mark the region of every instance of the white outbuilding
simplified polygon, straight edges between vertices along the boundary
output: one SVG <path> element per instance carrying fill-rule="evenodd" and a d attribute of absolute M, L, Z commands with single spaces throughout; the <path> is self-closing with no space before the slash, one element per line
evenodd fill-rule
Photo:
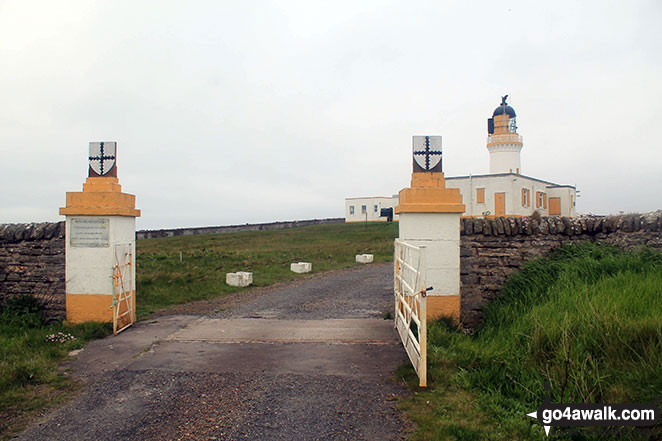
<path fill-rule="evenodd" d="M 390 197 L 384 197 L 380 196 L 370 197 L 345 198 L 345 218 L 346 222 L 386 221 L 388 220 L 386 212 L 382 212 L 383 209 L 387 211 L 390 209 L 392 215 L 392 211 L 398 204 L 398 195 L 394 195 Z M 392 216 L 397 220 L 397 215 Z"/>

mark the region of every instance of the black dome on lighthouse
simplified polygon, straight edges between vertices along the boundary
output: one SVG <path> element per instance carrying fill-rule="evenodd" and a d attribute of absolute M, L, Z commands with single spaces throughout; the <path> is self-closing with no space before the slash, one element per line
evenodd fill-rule
<path fill-rule="evenodd" d="M 506 102 L 508 95 L 504 95 L 506 96 L 502 97 L 502 102 L 500 106 L 495 109 L 493 113 L 493 117 L 499 115 L 506 114 L 511 118 L 515 117 L 516 115 L 515 110 L 510 106 Z"/>

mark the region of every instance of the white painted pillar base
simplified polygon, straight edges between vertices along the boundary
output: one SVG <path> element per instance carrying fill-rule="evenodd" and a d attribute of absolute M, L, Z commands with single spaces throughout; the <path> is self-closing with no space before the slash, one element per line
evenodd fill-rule
<path fill-rule="evenodd" d="M 399 239 L 416 246 L 425 246 L 427 251 L 427 258 L 426 287 L 433 286 L 433 290 L 428 292 L 428 297 L 447 296 L 460 296 L 460 259 L 459 254 L 460 232 L 460 213 L 410 213 L 406 212 L 400 214 L 399 229 Z"/>
<path fill-rule="evenodd" d="M 113 297 L 116 289 L 113 278 L 113 268 L 118 262 L 122 263 L 125 249 L 131 250 L 131 264 L 126 275 L 130 277 L 129 287 L 135 295 L 135 217 L 129 216 L 100 216 L 66 215 L 66 289 L 67 319 L 72 322 L 97 321 L 107 322 L 113 320 Z M 120 255 L 116 257 L 117 245 L 127 245 L 117 250 Z M 135 312 L 135 297 L 133 297 L 133 306 Z"/>

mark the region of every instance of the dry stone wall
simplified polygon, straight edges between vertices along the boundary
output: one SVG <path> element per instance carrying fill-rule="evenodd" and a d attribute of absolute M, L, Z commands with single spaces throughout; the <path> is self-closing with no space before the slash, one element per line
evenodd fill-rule
<path fill-rule="evenodd" d="M 0 302 L 9 296 L 20 294 L 30 294 L 41 300 L 45 304 L 47 317 L 54 319 L 64 318 L 65 314 L 65 222 L 56 223 L 0 224 Z"/>
<path fill-rule="evenodd" d="M 273 230 L 291 228 L 311 225 L 341 223 L 345 222 L 345 218 L 326 218 L 324 219 L 301 220 L 289 221 L 282 221 L 267 223 L 204 227 L 195 227 L 172 229 L 150 230 L 141 230 L 136 233 L 136 238 L 140 239 L 187 235 L 212 234 L 247 231 Z"/>
<path fill-rule="evenodd" d="M 564 244 L 588 240 L 611 244 L 627 250 L 643 245 L 662 250 L 662 210 L 644 215 L 634 214 L 616 216 L 567 218 L 557 217 L 516 217 L 489 219 L 463 218 L 460 225 L 461 241 L 460 247 L 461 267 L 461 313 L 464 326 L 474 327 L 480 322 L 484 306 L 498 294 L 507 276 L 521 267 L 527 260 L 546 255 L 551 250 Z M 56 223 L 0 224 L 0 300 L 16 294 L 31 294 L 45 302 L 48 316 L 52 318 L 63 318 L 65 314 L 65 222 Z M 138 238 L 211 233 L 233 231 L 275 229 L 314 224 L 344 222 L 342 218 L 219 227 L 148 231 L 138 232 Z"/>
<path fill-rule="evenodd" d="M 662 250 L 662 210 L 642 215 L 634 214 L 601 217 L 593 216 L 572 218 L 560 217 L 502 217 L 494 219 L 468 218 L 461 219 L 461 242 L 460 246 L 461 274 L 461 320 L 466 327 L 473 328 L 480 322 L 484 306 L 498 294 L 507 276 L 518 269 L 528 260 L 546 255 L 553 249 L 565 244 L 583 241 L 594 241 L 617 246 L 624 249 L 631 249 L 643 245 Z"/>

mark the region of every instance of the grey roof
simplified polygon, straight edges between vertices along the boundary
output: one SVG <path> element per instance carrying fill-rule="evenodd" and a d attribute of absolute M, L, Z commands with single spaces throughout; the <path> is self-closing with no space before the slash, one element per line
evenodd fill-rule
<path fill-rule="evenodd" d="M 540 179 L 520 174 L 512 173 L 497 173 L 495 174 L 472 175 L 462 176 L 446 177 L 445 180 L 462 179 L 474 178 L 493 177 L 501 177 L 510 176 L 519 177 L 539 182 L 546 184 L 548 188 L 571 188 L 575 189 L 575 187 L 570 185 L 566 185 L 558 184 Z"/>

